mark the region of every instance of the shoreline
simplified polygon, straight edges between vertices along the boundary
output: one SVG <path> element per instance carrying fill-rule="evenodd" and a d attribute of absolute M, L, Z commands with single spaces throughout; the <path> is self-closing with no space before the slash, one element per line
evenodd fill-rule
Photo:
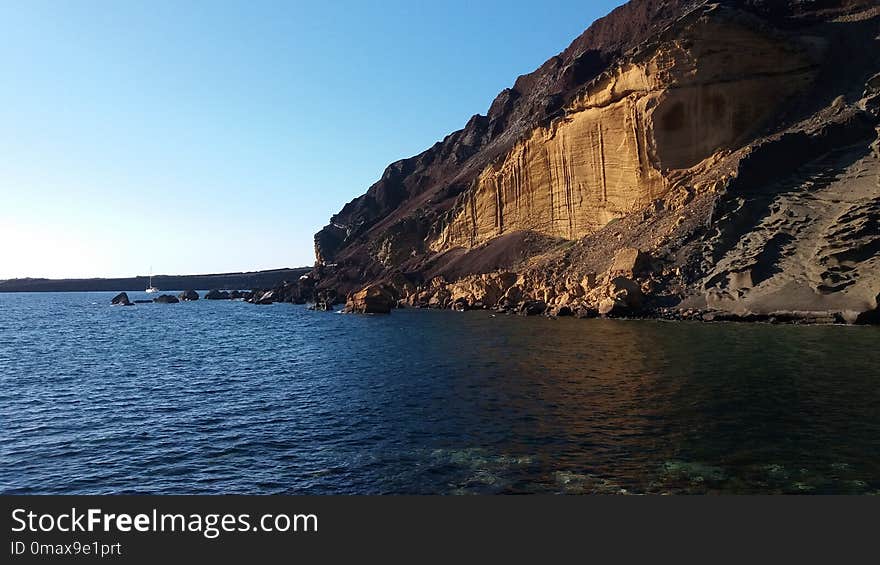
<path fill-rule="evenodd" d="M 646 309 L 640 312 L 631 312 L 626 315 L 601 315 L 593 310 L 552 314 L 549 309 L 539 312 L 522 309 L 496 307 L 474 308 L 438 307 L 414 305 L 398 305 L 387 314 L 396 310 L 466 312 L 479 312 L 488 314 L 492 317 L 501 316 L 513 316 L 527 318 L 544 318 L 553 320 L 566 318 L 579 319 L 632 320 L 679 322 L 756 324 L 776 325 L 880 326 L 880 317 L 876 311 L 867 313 L 832 311 L 777 311 L 764 313 L 748 312 L 739 313 L 721 310 L 690 308 L 679 309 L 673 308 Z M 275 304 L 290 304 L 305 307 L 310 310 L 361 315 L 383 315 L 379 313 L 345 311 L 344 302 L 321 307 L 321 303 L 314 301 L 293 301 L 283 300 L 256 302 L 252 294 L 251 299 L 237 297 L 229 301 L 242 301 L 256 305 Z M 0 290 L 0 294 L 103 293 L 108 294 L 118 291 L 114 290 L 42 290 L 14 291 Z M 197 292 L 204 294 L 213 290 L 241 290 L 232 288 L 222 289 L 195 288 Z M 161 292 L 177 294 L 187 289 L 168 289 Z M 140 290 L 122 290 L 121 292 L 143 292 Z M 246 291 L 258 295 L 261 291 Z"/>
<path fill-rule="evenodd" d="M 161 289 L 187 289 L 194 288 L 217 289 L 232 289 L 270 287 L 282 284 L 287 281 L 296 280 L 304 274 L 310 271 L 312 267 L 298 267 L 251 271 L 186 275 L 156 275 L 152 277 L 154 285 Z M 132 292 L 143 291 L 149 284 L 149 276 L 143 276 L 112 278 L 75 278 L 63 279 L 29 278 L 7 279 L 0 282 L 0 293 L 41 292 L 112 292 L 128 291 Z"/>
<path fill-rule="evenodd" d="M 769 313 L 738 313 L 716 310 L 705 310 L 689 309 L 683 310 L 649 311 L 623 316 L 581 315 L 554 315 L 545 313 L 531 315 L 518 313 L 512 310 L 494 309 L 477 309 L 457 310 L 453 308 L 441 308 L 409 306 L 401 309 L 421 311 L 483 312 L 496 316 L 512 316 L 528 318 L 591 320 L 597 319 L 606 320 L 637 321 L 696 322 L 710 324 L 725 323 L 779 325 L 844 326 L 849 327 L 864 326 L 868 327 L 880 325 L 879 320 L 865 321 L 847 320 L 847 314 L 842 312 L 817 312 L 781 311 Z"/>

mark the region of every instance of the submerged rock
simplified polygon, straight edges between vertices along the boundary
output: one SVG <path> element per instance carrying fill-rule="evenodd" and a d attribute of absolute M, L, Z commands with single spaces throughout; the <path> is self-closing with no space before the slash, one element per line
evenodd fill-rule
<path fill-rule="evenodd" d="M 161 295 L 153 300 L 155 303 L 166 304 L 170 304 L 179 303 L 178 298 L 171 295 Z"/>
<path fill-rule="evenodd" d="M 195 301 L 199 299 L 199 295 L 196 291 L 192 290 L 188 290 L 181 292 L 178 296 L 179 301 Z"/>
<path fill-rule="evenodd" d="M 111 302 L 112 305 L 132 305 L 126 292 L 121 292 L 112 299 Z"/>

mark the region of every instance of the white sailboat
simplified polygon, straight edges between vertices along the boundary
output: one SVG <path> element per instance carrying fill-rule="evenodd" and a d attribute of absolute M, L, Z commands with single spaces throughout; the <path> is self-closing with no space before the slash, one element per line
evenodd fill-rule
<path fill-rule="evenodd" d="M 152 281 L 152 269 L 151 269 L 149 278 L 149 282 L 148 286 L 145 290 L 145 292 L 149 294 L 158 293 L 159 289 L 153 286 Z"/>

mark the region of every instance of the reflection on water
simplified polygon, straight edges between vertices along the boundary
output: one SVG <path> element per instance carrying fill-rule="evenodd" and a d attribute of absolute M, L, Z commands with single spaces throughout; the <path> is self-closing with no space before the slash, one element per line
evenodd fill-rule
<path fill-rule="evenodd" d="M 260 308 L 241 303 L 199 303 L 110 309 L 108 294 L 0 295 L 0 420 L 0 492 L 313 493 L 876 493 L 880 488 L 880 358 L 877 328 L 824 327 L 530 319 L 474 313 L 399 311 L 387 317 L 339 316 L 283 304 Z"/>

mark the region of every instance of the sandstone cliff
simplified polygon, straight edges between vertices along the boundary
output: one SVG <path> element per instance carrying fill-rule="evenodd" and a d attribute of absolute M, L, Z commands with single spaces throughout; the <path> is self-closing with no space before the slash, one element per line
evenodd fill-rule
<path fill-rule="evenodd" d="M 816 70 L 805 45 L 794 44 L 761 28 L 761 20 L 738 14 L 714 14 L 724 9 L 714 6 L 690 15 L 665 32 L 658 43 L 643 47 L 635 57 L 622 61 L 593 81 L 563 109 L 563 115 L 544 127 L 538 127 L 497 162 L 483 170 L 472 189 L 462 197 L 452 219 L 431 247 L 434 252 L 460 246 L 471 247 L 510 231 L 527 230 L 573 240 L 591 234 L 611 221 L 641 209 L 668 192 L 673 180 L 722 151 L 737 147 L 764 125 L 793 95 L 804 90 L 815 78 Z"/>
<path fill-rule="evenodd" d="M 633 0 L 595 23 L 567 49 L 496 97 L 487 114 L 474 116 L 465 127 L 418 156 L 392 164 L 366 194 L 347 204 L 315 238 L 314 291 L 344 294 L 372 285 L 372 293 L 406 305 L 451 308 L 500 307 L 530 313 L 626 315 L 644 313 L 681 315 L 798 318 L 856 321 L 875 320 L 880 283 L 880 103 L 880 4 L 876 0 L 756 1 Z"/>

